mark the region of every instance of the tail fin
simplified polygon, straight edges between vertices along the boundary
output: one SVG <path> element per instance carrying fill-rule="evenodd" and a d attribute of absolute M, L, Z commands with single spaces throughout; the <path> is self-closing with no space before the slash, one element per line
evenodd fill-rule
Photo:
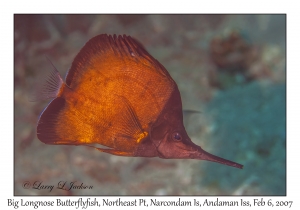
<path fill-rule="evenodd" d="M 60 97 L 63 90 L 65 84 L 62 79 L 58 71 L 48 57 L 46 57 L 52 66 L 51 70 L 45 73 L 42 78 L 40 78 L 34 91 L 30 98 L 30 101 L 36 101 L 56 98 L 49 103 L 49 104 L 40 115 L 37 127 L 37 135 L 38 139 L 47 144 L 63 144 L 66 142 L 62 142 L 56 130 L 57 126 L 59 128 L 60 116 L 66 106 L 66 102 L 64 98 Z M 70 145 L 70 142 L 65 143 Z"/>
<path fill-rule="evenodd" d="M 74 127 L 71 123 L 67 124 L 62 120 L 66 114 L 66 109 L 68 109 L 66 100 L 62 97 L 57 97 L 49 103 L 49 104 L 44 110 L 40 116 L 37 127 L 37 136 L 39 140 L 46 144 L 55 144 L 72 145 L 76 145 L 83 144 L 86 142 L 81 142 L 77 135 L 77 131 L 70 132 Z"/>
<path fill-rule="evenodd" d="M 58 117 L 61 111 L 65 106 L 65 99 L 60 97 L 59 97 L 50 102 L 50 103 L 47 107 L 42 113 L 38 122 L 37 131 L 37 136 L 39 140 L 47 144 L 54 144 L 60 140 L 60 139 L 55 130 L 56 126 L 59 121 Z"/>
<path fill-rule="evenodd" d="M 55 98 L 58 96 L 64 83 L 62 78 L 61 78 L 60 74 L 48 57 L 46 57 L 51 64 L 52 66 L 51 70 L 44 75 L 38 82 L 37 85 L 30 96 L 29 97 L 29 101 L 37 101 L 50 99 Z"/>

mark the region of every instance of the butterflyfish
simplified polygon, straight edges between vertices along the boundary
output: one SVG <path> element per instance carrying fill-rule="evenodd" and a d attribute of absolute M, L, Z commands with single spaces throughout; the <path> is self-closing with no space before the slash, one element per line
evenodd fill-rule
<path fill-rule="evenodd" d="M 68 72 L 64 81 L 57 70 L 53 68 L 45 84 L 40 90 L 41 97 L 53 99 L 40 115 L 37 126 L 37 136 L 39 140 L 47 144 L 62 145 L 93 145 L 97 150 L 114 155 L 136 157 L 157 157 L 169 159 L 194 159 L 211 161 L 239 168 L 244 168 L 241 164 L 224 159 L 206 152 L 202 148 L 191 141 L 183 125 L 182 103 L 180 93 L 177 85 L 163 65 L 151 56 L 139 42 L 133 38 L 125 35 L 121 36 L 102 34 L 90 39 L 83 47 L 75 58 Z"/>

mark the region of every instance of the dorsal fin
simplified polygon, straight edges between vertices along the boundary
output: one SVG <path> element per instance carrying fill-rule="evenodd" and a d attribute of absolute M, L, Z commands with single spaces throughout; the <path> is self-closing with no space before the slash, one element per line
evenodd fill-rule
<path fill-rule="evenodd" d="M 121 36 L 102 34 L 89 40 L 76 56 L 68 73 L 66 79 L 66 84 L 71 88 L 74 84 L 74 80 L 81 76 L 89 67 L 94 65 L 96 61 L 98 65 L 100 62 L 106 63 L 109 59 L 113 63 L 114 60 L 124 60 L 128 59 L 143 63 L 145 65 L 150 66 L 162 75 L 170 77 L 170 76 L 166 69 L 155 59 L 150 55 L 140 43 L 133 38 L 125 35 Z"/>

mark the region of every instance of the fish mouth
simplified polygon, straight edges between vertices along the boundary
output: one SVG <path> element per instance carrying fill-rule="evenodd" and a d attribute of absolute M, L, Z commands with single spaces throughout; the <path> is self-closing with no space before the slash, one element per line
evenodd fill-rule
<path fill-rule="evenodd" d="M 243 164 L 242 166 L 241 164 L 219 157 L 207 152 L 204 150 L 199 146 L 195 144 L 194 143 L 193 148 L 197 150 L 191 151 L 189 151 L 189 158 L 194 159 L 203 160 L 212 161 L 210 162 L 215 162 L 226 165 L 233 167 L 235 167 L 241 169 L 243 168 Z"/>

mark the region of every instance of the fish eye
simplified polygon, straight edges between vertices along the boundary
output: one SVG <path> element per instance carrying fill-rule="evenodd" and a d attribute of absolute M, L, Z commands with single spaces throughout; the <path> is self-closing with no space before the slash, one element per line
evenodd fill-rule
<path fill-rule="evenodd" d="M 175 141 L 181 141 L 182 139 L 182 137 L 180 133 L 176 132 L 175 131 L 172 135 L 172 139 Z"/>

